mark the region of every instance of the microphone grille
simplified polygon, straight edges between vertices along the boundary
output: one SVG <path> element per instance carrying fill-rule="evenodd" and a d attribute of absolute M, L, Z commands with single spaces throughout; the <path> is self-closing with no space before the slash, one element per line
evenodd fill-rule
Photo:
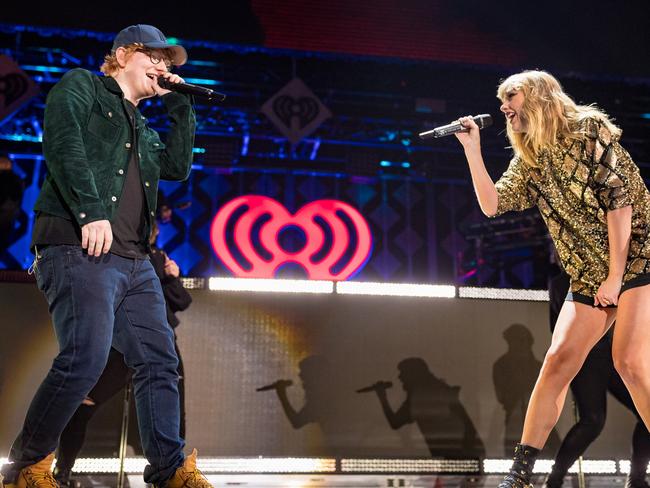
<path fill-rule="evenodd" d="M 489 114 L 480 114 L 482 115 L 478 115 L 473 118 L 481 130 L 482 129 L 488 127 L 489 127 L 493 124 L 493 120 L 491 115 Z"/>

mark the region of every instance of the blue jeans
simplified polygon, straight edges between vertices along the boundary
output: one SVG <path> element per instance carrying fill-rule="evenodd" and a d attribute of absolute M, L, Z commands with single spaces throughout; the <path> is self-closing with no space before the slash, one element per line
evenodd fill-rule
<path fill-rule="evenodd" d="M 2 469 L 6 482 L 12 482 L 22 467 L 38 462 L 56 449 L 60 435 L 74 413 L 97 381 L 105 367 L 111 345 L 124 355 L 127 366 L 133 369 L 134 394 L 143 449 L 149 464 L 143 473 L 146 482 L 162 486 L 184 462 L 184 442 L 179 435 L 178 359 L 174 347 L 173 332 L 166 319 L 166 309 L 160 282 L 149 260 L 124 258 L 110 253 L 99 258 L 89 257 L 79 246 L 57 245 L 38 250 L 35 270 L 38 287 L 46 296 L 60 350 L 50 370 L 31 403 L 21 432 L 11 448 L 8 464 Z"/>

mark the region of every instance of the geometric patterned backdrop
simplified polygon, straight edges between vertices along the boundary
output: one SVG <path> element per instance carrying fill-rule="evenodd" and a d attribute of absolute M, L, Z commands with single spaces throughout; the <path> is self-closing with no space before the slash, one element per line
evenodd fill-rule
<path fill-rule="evenodd" d="M 19 211 L 14 221 L 13 227 L 6 235 L 0 236 L 0 269 L 26 269 L 32 264 L 33 256 L 29 250 L 32 229 L 34 220 L 33 207 L 39 192 L 45 173 L 45 162 L 42 156 L 11 154 L 10 156 L 13 162 L 13 172 L 22 180 L 24 189 Z M 5 179 L 7 175 L 0 173 L 0 178 Z M 7 206 L 7 201 L 2 203 Z"/>
<path fill-rule="evenodd" d="M 293 213 L 311 201 L 330 198 L 344 201 L 356 208 L 368 221 L 373 239 L 372 255 L 355 279 L 369 281 L 500 284 L 504 286 L 545 288 L 547 268 L 536 277 L 533 263 L 527 262 L 536 256 L 514 256 L 522 263 L 513 271 L 508 265 L 505 277 L 496 263 L 494 270 L 483 266 L 479 277 L 476 272 L 475 247 L 473 241 L 465 237 L 464 230 L 487 221 L 478 208 L 469 182 L 448 180 L 440 182 L 396 175 L 364 177 L 292 170 L 245 170 L 237 171 L 227 168 L 204 167 L 194 169 L 188 181 L 181 183 L 161 182 L 161 190 L 172 206 L 183 206 L 183 202 L 192 202 L 186 210 L 175 210 L 171 223 L 162 224 L 158 243 L 180 264 L 184 274 L 190 276 L 213 276 L 229 274 L 212 251 L 209 235 L 212 219 L 221 206 L 232 199 L 245 194 L 263 195 L 277 200 Z"/>
<path fill-rule="evenodd" d="M 514 256 L 523 264 L 504 270 L 490 261 L 492 268 L 476 259 L 476 242 L 471 238 L 475 226 L 492 225 L 479 212 L 469 181 L 441 181 L 400 175 L 354 176 L 302 170 L 236 169 L 204 166 L 197 164 L 186 182 L 160 182 L 161 193 L 174 210 L 171 221 L 161 224 L 158 243 L 179 264 L 183 275 L 201 277 L 231 275 L 212 251 L 209 234 L 212 219 L 220 207 L 231 199 L 247 194 L 263 195 L 279 201 L 292 213 L 314 200 L 330 198 L 342 200 L 359 210 L 367 221 L 373 238 L 372 255 L 354 279 L 400 282 L 472 283 L 519 287 L 545 287 L 545 272 L 535 272 L 533 256 Z M 5 237 L 6 245 L 0 248 L 0 269 L 27 269 L 33 260 L 29 245 L 33 221 L 32 208 L 44 176 L 45 164 L 41 156 L 11 154 L 15 172 L 24 182 L 25 189 L 20 212 L 12 233 Z M 302 277 L 300 270 L 291 269 L 293 276 Z M 481 229 L 480 235 L 485 236 L 485 229 Z"/>

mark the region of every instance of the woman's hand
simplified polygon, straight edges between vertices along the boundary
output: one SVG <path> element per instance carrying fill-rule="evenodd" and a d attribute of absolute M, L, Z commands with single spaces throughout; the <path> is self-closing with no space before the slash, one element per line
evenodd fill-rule
<path fill-rule="evenodd" d="M 608 276 L 605 281 L 602 282 L 594 298 L 594 306 L 601 306 L 605 307 L 618 304 L 618 299 L 623 281 L 619 278 Z"/>
<path fill-rule="evenodd" d="M 631 226 L 633 209 L 631 205 L 612 210 L 607 211 L 607 221 L 609 252 L 609 264 L 608 275 L 605 281 L 602 282 L 595 297 L 595 305 L 617 305 L 629 251 L 629 245 L 631 234 Z"/>
<path fill-rule="evenodd" d="M 480 131 L 478 125 L 476 124 L 471 116 L 466 116 L 458 119 L 463 126 L 469 129 L 469 132 L 461 132 L 455 133 L 456 137 L 463 146 L 466 153 L 476 151 L 480 152 Z"/>

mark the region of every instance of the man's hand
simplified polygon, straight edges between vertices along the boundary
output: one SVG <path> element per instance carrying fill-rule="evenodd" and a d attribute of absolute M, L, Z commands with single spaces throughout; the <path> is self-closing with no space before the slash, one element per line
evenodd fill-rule
<path fill-rule="evenodd" d="M 98 220 L 81 226 L 82 248 L 87 249 L 88 255 L 99 257 L 100 255 L 108 253 L 113 241 L 113 237 L 111 225 L 108 220 Z"/>
<path fill-rule="evenodd" d="M 162 76 L 168 81 L 172 83 L 182 83 L 185 81 L 179 75 L 168 72 L 164 72 L 159 75 Z M 170 91 L 159 86 L 156 79 L 154 89 L 159 97 L 171 92 Z"/>

